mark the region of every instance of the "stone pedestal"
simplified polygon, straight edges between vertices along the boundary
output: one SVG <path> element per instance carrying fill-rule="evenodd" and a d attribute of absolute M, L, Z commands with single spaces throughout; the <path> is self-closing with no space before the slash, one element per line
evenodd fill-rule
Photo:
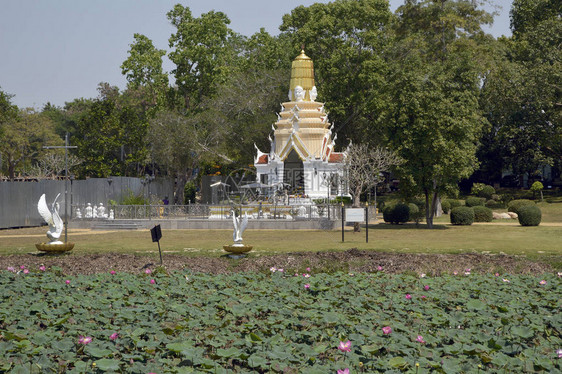
<path fill-rule="evenodd" d="M 40 251 L 43 251 L 49 253 L 61 253 L 69 251 L 73 249 L 75 244 L 73 243 L 68 242 L 66 243 L 60 243 L 56 244 L 50 243 L 42 243 L 36 244 L 36 248 Z"/>

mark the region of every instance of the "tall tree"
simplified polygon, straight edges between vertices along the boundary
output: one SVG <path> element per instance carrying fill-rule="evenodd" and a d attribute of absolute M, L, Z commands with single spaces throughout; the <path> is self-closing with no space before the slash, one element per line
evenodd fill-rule
<path fill-rule="evenodd" d="M 168 86 L 168 75 L 163 71 L 162 64 L 162 57 L 167 53 L 163 50 L 157 49 L 149 38 L 141 34 L 134 33 L 134 41 L 131 45 L 128 58 L 121 64 L 122 74 L 125 75 L 128 82 L 128 89 L 132 91 L 138 91 L 143 97 L 145 101 L 143 105 L 149 109 L 163 106 L 166 97 L 166 93 Z"/>
<path fill-rule="evenodd" d="M 426 220 L 429 228 L 433 228 L 433 219 L 440 195 L 452 188 L 463 178 L 469 177 L 477 165 L 475 154 L 479 140 L 486 122 L 482 116 L 478 105 L 479 85 L 483 68 L 479 63 L 479 43 L 484 37 L 479 25 L 489 20 L 488 16 L 477 8 L 475 2 L 442 0 L 428 0 L 422 1 L 408 0 L 405 5 L 398 9 L 397 38 L 395 45 L 388 54 L 394 61 L 386 88 L 391 99 L 390 104 L 384 109 L 381 123 L 387 125 L 387 135 L 391 145 L 405 162 L 397 168 L 401 179 L 401 188 L 412 194 L 424 194 L 426 203 Z"/>
<path fill-rule="evenodd" d="M 3 169 L 11 180 L 15 179 L 16 174 L 25 174 L 41 154 L 45 152 L 42 147 L 48 145 L 60 145 L 63 141 L 54 133 L 54 125 L 48 117 L 31 109 L 19 110 L 17 117 L 13 117 L 2 124 L 3 134 L 3 144 L 0 151 L 3 162 Z"/>
<path fill-rule="evenodd" d="M 212 11 L 203 14 L 198 18 L 193 16 L 190 9 L 178 4 L 166 15 L 177 31 L 169 38 L 169 46 L 174 49 L 169 53 L 169 58 L 176 66 L 172 73 L 174 74 L 178 92 L 184 103 L 184 110 L 194 110 L 205 96 L 212 96 L 216 91 L 218 85 L 225 81 L 230 70 L 229 62 L 235 55 L 229 47 L 228 40 L 235 35 L 228 27 L 230 21 L 224 13 Z"/>
<path fill-rule="evenodd" d="M 355 142 L 368 141 L 375 142 L 379 139 L 374 136 L 368 137 L 367 134 L 376 134 L 376 130 L 371 126 L 381 108 L 385 106 L 385 99 L 379 90 L 383 85 L 388 67 L 383 57 L 383 51 L 389 39 L 389 27 L 392 17 L 387 0 L 341 0 L 325 4 L 317 3 L 307 7 L 299 6 L 283 17 L 283 22 L 280 29 L 290 37 L 293 47 L 292 54 L 296 55 L 304 43 L 306 53 L 314 60 L 319 100 L 326 102 L 326 107 L 341 139 L 347 138 Z"/>

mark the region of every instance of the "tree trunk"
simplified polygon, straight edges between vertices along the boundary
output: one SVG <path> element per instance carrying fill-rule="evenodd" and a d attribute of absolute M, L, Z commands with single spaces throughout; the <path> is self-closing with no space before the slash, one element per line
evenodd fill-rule
<path fill-rule="evenodd" d="M 187 173 L 185 172 L 177 172 L 176 175 L 176 181 L 174 195 L 174 203 L 177 205 L 182 205 L 185 203 L 184 200 L 184 193 L 185 185 L 187 181 Z"/>
<path fill-rule="evenodd" d="M 424 192 L 425 198 L 426 221 L 428 228 L 431 229 L 433 228 L 433 212 L 430 205 L 430 200 L 429 191 L 425 190 Z"/>

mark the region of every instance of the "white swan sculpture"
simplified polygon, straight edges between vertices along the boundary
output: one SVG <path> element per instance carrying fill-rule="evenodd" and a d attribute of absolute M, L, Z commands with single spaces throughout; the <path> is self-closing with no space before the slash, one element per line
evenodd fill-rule
<path fill-rule="evenodd" d="M 245 212 L 244 217 L 241 221 L 241 217 L 236 217 L 235 211 L 233 210 L 232 209 L 231 213 L 233 220 L 234 228 L 233 235 L 234 245 L 242 245 L 242 234 L 246 228 L 248 224 L 248 216 Z"/>
<path fill-rule="evenodd" d="M 37 207 L 38 207 L 38 211 L 41 216 L 49 226 L 49 230 L 47 233 L 47 235 L 50 240 L 49 244 L 65 244 L 59 240 L 64 227 L 63 222 L 58 213 L 59 209 L 59 205 L 56 201 L 60 195 L 60 192 L 56 197 L 52 205 L 52 210 L 50 210 L 47 204 L 46 199 L 44 193 L 40 198 Z"/>

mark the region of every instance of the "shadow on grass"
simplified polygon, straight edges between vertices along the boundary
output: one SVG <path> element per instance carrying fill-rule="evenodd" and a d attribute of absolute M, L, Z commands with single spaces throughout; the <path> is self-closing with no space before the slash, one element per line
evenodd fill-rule
<path fill-rule="evenodd" d="M 398 224 L 400 225 L 384 223 L 380 223 L 378 224 L 369 224 L 369 230 L 421 230 L 425 229 L 426 230 L 430 228 L 425 224 L 421 224 L 417 225 L 414 223 Z M 443 224 L 434 224 L 432 230 L 447 230 L 451 228 L 450 226 Z M 364 230 L 365 224 L 360 225 Z"/>

